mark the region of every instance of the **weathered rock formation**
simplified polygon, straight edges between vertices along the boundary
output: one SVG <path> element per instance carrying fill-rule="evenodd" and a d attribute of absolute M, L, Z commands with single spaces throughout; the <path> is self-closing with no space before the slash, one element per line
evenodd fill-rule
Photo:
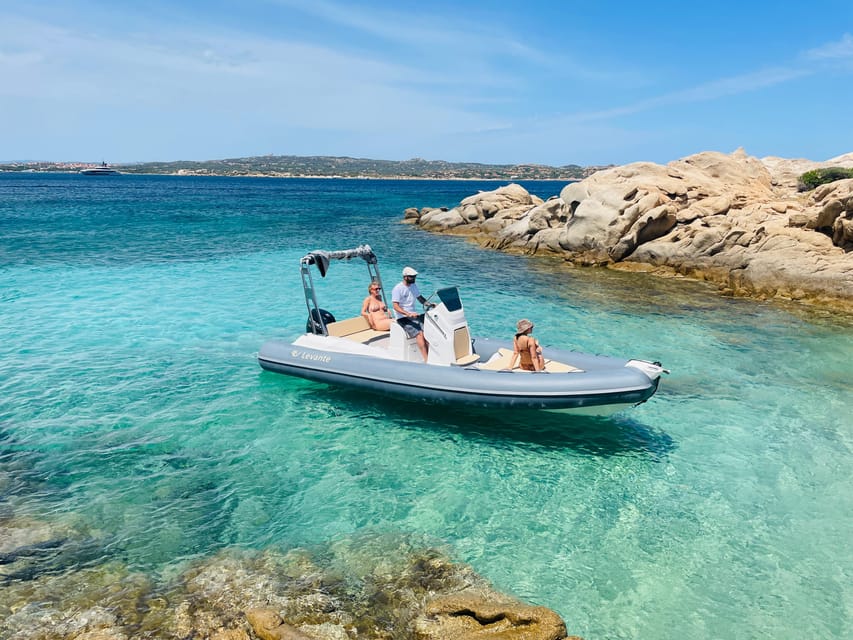
<path fill-rule="evenodd" d="M 379 536 L 338 540 L 315 552 L 306 549 L 250 551 L 231 548 L 194 563 L 165 583 L 131 570 L 119 560 L 109 560 L 80 569 L 72 562 L 63 569 L 33 555 L 61 531 L 48 523 L 12 517 L 7 521 L 0 520 L 1 560 L 11 566 L 24 561 L 33 571 L 0 572 L 0 638 L 55 640 L 104 640 L 202 638 L 216 640 L 391 640 L 398 638 L 477 640 L 561 640 L 567 636 L 562 618 L 549 609 L 527 605 L 496 591 L 467 565 L 455 563 L 439 552 L 410 544 L 405 538 Z"/>
<path fill-rule="evenodd" d="M 853 166 L 853 153 L 820 164 L 802 160 L 756 159 L 739 150 L 729 155 L 708 151 L 667 164 L 637 163 L 601 171 L 582 181 L 566 185 L 558 196 L 544 201 L 515 184 L 469 197 L 452 209 L 407 209 L 404 219 L 428 230 L 470 235 L 485 246 L 509 251 L 557 254 L 578 265 L 605 265 L 620 269 L 684 275 L 718 283 L 726 293 L 767 298 L 774 297 L 815 302 L 850 310 L 853 304 L 853 179 L 834 182 L 804 194 L 797 191 L 797 177 L 807 170 L 822 166 Z"/>
<path fill-rule="evenodd" d="M 262 640 L 311 640 L 311 636 L 307 636 L 298 629 L 286 623 L 277 612 L 271 609 L 251 609 L 246 612 L 246 618 L 257 636 Z"/>
<path fill-rule="evenodd" d="M 525 605 L 515 601 L 491 598 L 484 598 L 480 593 L 464 593 L 435 597 L 428 603 L 425 611 L 415 622 L 414 640 L 443 640 L 451 638 L 456 640 L 567 640 L 566 628 L 561 618 L 550 609 Z"/>
<path fill-rule="evenodd" d="M 412 637 L 421 625 L 441 631 L 442 618 L 470 610 L 481 630 L 499 632 L 494 636 L 458 635 L 459 640 L 483 637 L 507 640 L 542 640 L 565 637 L 565 627 L 557 614 L 547 609 L 527 605 L 497 591 L 468 564 L 454 562 L 442 551 L 425 545 L 420 536 L 370 532 L 340 537 L 305 548 L 282 549 L 276 545 L 265 549 L 224 548 L 204 558 L 180 560 L 152 574 L 129 566 L 120 540 L 105 535 L 79 515 L 59 514 L 53 519 L 37 518 L 25 511 L 19 514 L 15 496 L 46 489 L 41 476 L 28 467 L 41 461 L 25 453 L 0 458 L 0 640 L 172 640 L 194 638 L 216 640 L 392 640 Z M 0 427 L 0 443 L 7 448 L 15 441 Z"/>

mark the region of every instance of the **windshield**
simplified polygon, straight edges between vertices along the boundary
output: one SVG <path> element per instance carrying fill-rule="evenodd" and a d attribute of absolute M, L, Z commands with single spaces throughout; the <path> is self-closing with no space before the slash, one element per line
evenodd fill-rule
<path fill-rule="evenodd" d="M 436 293 L 440 300 L 444 304 L 448 311 L 455 311 L 460 310 L 462 306 L 457 287 L 448 287 L 450 288 L 439 289 Z"/>

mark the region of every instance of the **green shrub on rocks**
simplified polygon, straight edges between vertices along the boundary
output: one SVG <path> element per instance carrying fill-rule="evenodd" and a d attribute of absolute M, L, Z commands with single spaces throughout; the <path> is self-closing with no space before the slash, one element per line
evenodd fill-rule
<path fill-rule="evenodd" d="M 801 175 L 798 182 L 798 187 L 799 191 L 806 191 L 811 190 L 821 185 L 840 180 L 849 178 L 853 178 L 853 169 L 848 169 L 840 167 L 832 167 L 828 168 L 817 169 L 808 171 Z"/>

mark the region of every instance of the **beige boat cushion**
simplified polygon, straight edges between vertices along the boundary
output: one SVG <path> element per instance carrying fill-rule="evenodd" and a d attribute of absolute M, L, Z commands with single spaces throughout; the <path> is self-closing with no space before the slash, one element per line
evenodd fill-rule
<path fill-rule="evenodd" d="M 478 368 L 488 370 L 501 370 L 508 369 L 509 363 L 513 353 L 512 351 L 504 348 L 499 348 L 497 352 L 487 361 L 480 364 Z M 516 364 L 515 369 L 519 369 L 518 364 Z"/>
<path fill-rule="evenodd" d="M 545 371 L 551 373 L 560 373 L 583 372 L 583 370 L 568 364 L 552 360 L 545 359 Z"/>
<path fill-rule="evenodd" d="M 327 325 L 327 329 L 330 336 L 340 337 L 344 337 L 358 342 L 365 343 L 379 337 L 387 336 L 389 331 L 377 331 L 371 328 L 365 317 L 359 316 L 340 321 L 334 322 Z"/>
<path fill-rule="evenodd" d="M 467 366 L 477 362 L 480 358 L 479 354 L 470 354 L 457 358 L 454 364 L 458 366 Z"/>
<path fill-rule="evenodd" d="M 479 365 L 479 369 L 492 370 L 508 370 L 509 364 L 512 357 L 513 351 L 505 348 L 500 348 L 488 361 Z M 545 359 L 545 371 L 551 373 L 559 373 L 582 372 L 583 370 L 561 362 Z M 512 371 L 515 372 L 525 372 L 517 362 Z"/>

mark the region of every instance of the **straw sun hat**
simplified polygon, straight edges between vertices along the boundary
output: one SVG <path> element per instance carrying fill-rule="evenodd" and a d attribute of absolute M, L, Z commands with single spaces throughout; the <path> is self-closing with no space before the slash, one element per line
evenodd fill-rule
<path fill-rule="evenodd" d="M 517 322 L 517 333 L 523 333 L 533 328 L 534 324 L 530 320 L 526 319 L 522 319 Z"/>

